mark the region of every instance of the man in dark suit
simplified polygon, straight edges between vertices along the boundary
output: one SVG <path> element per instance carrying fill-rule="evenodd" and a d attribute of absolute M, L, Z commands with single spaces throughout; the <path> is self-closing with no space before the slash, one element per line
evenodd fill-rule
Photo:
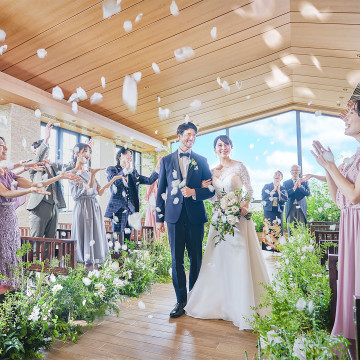
<path fill-rule="evenodd" d="M 66 207 L 62 187 L 59 181 L 48 186 L 47 190 L 52 194 L 50 195 L 45 195 L 37 193 L 32 193 L 26 209 L 30 211 L 29 221 L 30 225 L 30 232 L 32 237 L 37 237 L 56 238 L 58 222 L 59 210 Z M 32 145 L 36 152 L 33 162 L 37 163 L 45 160 L 44 171 L 36 171 L 32 169 L 29 170 L 31 181 L 36 182 L 40 182 L 55 177 L 58 173 L 60 169 L 57 164 L 51 163 L 50 165 L 47 160 L 49 151 L 48 146 L 52 124 L 49 122 L 46 127 L 44 140 L 39 140 Z"/>
<path fill-rule="evenodd" d="M 156 218 L 157 230 L 164 232 L 164 220 L 167 225 L 172 257 L 172 279 L 177 299 L 177 303 L 169 316 L 175 318 L 182 315 L 187 301 L 186 277 L 184 269 L 184 253 L 186 245 L 190 260 L 189 291 L 194 286 L 200 270 L 202 258 L 202 242 L 204 234 L 204 223 L 208 221 L 203 201 L 215 195 L 207 188 L 202 188 L 201 184 L 203 180 L 211 179 L 211 173 L 206 159 L 191 150 L 196 138 L 197 128 L 192 122 L 180 124 L 177 130 L 180 145 L 179 149 L 162 159 L 160 168 L 158 189 L 156 205 L 157 209 Z"/>
<path fill-rule="evenodd" d="M 286 204 L 285 208 L 285 212 L 287 223 L 291 223 L 293 222 L 306 224 L 307 220 L 307 208 L 306 197 L 310 195 L 310 189 L 308 183 L 300 177 L 301 169 L 300 165 L 293 165 L 291 168 L 292 179 L 285 181 L 283 184 L 287 191 L 289 200 Z M 290 228 L 288 231 L 290 236 Z"/>
<path fill-rule="evenodd" d="M 139 184 L 151 185 L 158 179 L 159 173 L 158 165 L 154 172 L 148 177 L 139 174 L 132 164 L 132 150 L 122 147 L 117 153 L 116 157 L 117 165 L 108 167 L 107 170 L 107 180 L 110 181 L 115 175 L 122 175 L 123 179 L 115 181 L 111 187 L 111 197 L 104 216 L 112 220 L 112 230 L 115 232 L 119 232 L 124 233 L 124 238 L 130 239 L 131 231 L 125 231 L 125 229 L 131 230 L 128 220 L 129 215 L 138 212 L 140 207 L 139 196 Z"/>

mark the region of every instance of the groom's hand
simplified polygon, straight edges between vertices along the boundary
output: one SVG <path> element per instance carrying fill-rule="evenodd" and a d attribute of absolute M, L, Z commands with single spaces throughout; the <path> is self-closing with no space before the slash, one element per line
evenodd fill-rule
<path fill-rule="evenodd" d="M 156 225 L 156 230 L 161 232 L 162 234 L 165 230 L 165 227 L 163 222 L 157 222 Z"/>
<path fill-rule="evenodd" d="M 181 189 L 182 195 L 186 198 L 193 196 L 197 195 L 196 194 L 195 190 L 190 188 L 186 186 Z"/>

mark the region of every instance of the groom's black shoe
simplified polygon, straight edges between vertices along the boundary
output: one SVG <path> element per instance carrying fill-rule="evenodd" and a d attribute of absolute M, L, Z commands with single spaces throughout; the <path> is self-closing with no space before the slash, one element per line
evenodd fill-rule
<path fill-rule="evenodd" d="M 176 303 L 176 304 L 174 308 L 170 313 L 170 317 L 173 318 L 177 318 L 181 316 L 185 313 L 184 307 L 186 306 L 186 302 L 185 302 Z"/>

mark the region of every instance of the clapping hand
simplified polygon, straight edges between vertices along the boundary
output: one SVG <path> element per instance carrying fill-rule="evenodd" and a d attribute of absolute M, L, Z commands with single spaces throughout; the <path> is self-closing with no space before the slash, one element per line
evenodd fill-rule
<path fill-rule="evenodd" d="M 311 150 L 311 152 L 320 166 L 321 166 L 325 169 L 327 169 L 331 163 L 334 163 L 334 157 L 332 152 L 330 148 L 328 147 L 327 151 L 319 141 L 315 141 L 314 140 L 313 145 L 315 152 Z"/>

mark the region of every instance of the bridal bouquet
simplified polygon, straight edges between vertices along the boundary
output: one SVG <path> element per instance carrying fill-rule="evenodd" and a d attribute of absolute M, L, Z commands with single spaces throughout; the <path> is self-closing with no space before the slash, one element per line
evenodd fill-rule
<path fill-rule="evenodd" d="M 215 238 L 220 238 L 215 242 L 215 246 L 219 244 L 221 241 L 225 241 L 225 235 L 230 234 L 234 237 L 234 230 L 236 223 L 240 221 L 241 215 L 241 210 L 244 203 L 250 200 L 250 199 L 247 193 L 243 193 L 242 189 L 227 193 L 223 190 L 222 190 L 220 198 L 216 203 L 215 201 L 214 210 L 215 210 L 214 215 L 212 219 L 212 224 L 218 232 Z M 248 212 L 244 217 L 249 221 L 252 217 L 252 213 Z"/>

